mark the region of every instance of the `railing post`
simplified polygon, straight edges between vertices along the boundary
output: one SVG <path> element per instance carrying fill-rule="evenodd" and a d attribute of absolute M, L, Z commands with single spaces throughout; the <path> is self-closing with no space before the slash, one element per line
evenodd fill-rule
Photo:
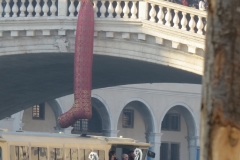
<path fill-rule="evenodd" d="M 144 1 L 139 1 L 139 6 L 138 15 L 139 19 L 143 20 L 147 20 L 148 18 L 148 3 Z"/>
<path fill-rule="evenodd" d="M 68 6 L 68 0 L 58 0 L 58 16 L 67 16 Z"/>

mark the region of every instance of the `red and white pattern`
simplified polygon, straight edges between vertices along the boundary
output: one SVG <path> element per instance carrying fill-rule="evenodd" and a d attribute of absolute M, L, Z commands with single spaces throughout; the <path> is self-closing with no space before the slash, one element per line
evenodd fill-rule
<path fill-rule="evenodd" d="M 67 112 L 59 116 L 58 120 L 59 124 L 62 128 L 66 128 L 72 125 L 79 119 L 90 119 L 92 116 L 91 94 L 92 84 L 92 70 L 93 48 L 94 26 L 94 13 L 92 3 L 88 0 L 81 0 L 81 6 L 80 11 L 78 15 L 78 19 L 77 26 L 75 43 L 74 66 L 74 103 L 72 108 Z"/>

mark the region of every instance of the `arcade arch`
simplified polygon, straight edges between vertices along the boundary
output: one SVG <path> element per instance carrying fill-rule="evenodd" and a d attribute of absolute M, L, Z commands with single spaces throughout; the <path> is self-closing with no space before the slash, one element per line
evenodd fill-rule
<path fill-rule="evenodd" d="M 108 108 L 106 105 L 106 104 L 99 96 L 95 95 L 93 96 L 92 97 L 92 118 L 88 120 L 79 120 L 72 126 L 74 127 L 72 131 L 72 133 L 78 134 L 85 133 L 91 135 L 100 135 L 109 136 L 108 133 L 109 130 L 111 130 L 111 120 Z"/>
<path fill-rule="evenodd" d="M 111 130 L 112 127 L 110 126 L 112 125 L 111 122 L 112 117 L 111 116 L 108 105 L 106 103 L 102 98 L 96 95 L 92 95 L 92 103 L 96 108 L 96 109 L 99 113 L 101 117 L 102 121 L 102 129 L 103 131 L 110 130 Z"/>
<path fill-rule="evenodd" d="M 169 156 L 175 156 L 180 158 L 181 159 L 187 159 L 191 160 L 195 159 L 196 155 L 197 143 L 197 132 L 196 121 L 192 112 L 188 106 L 184 105 L 180 104 L 182 105 L 175 105 L 171 107 L 166 110 L 165 111 L 161 118 L 160 128 L 162 135 L 161 140 L 160 157 L 163 159 L 167 159 L 171 157 Z M 174 151 L 176 155 L 173 154 Z M 168 153 L 170 154 L 165 154 Z"/>
<path fill-rule="evenodd" d="M 62 130 L 58 124 L 57 121 L 58 116 L 62 114 L 63 112 L 62 108 L 58 102 L 56 101 L 58 100 L 51 100 L 46 102 L 45 101 L 44 112 L 45 114 L 43 119 L 41 120 L 34 120 L 32 117 L 32 110 L 33 108 L 31 107 L 21 112 L 21 117 L 23 124 L 24 122 L 23 130 L 32 131 L 51 132 L 61 131 Z"/>
<path fill-rule="evenodd" d="M 118 136 L 128 137 L 136 139 L 142 141 L 149 141 L 148 137 L 146 135 L 149 133 L 154 133 L 155 131 L 155 121 L 154 116 L 149 105 L 145 102 L 142 100 L 136 99 L 130 101 L 123 106 L 118 116 L 117 126 L 117 130 L 119 130 Z"/>

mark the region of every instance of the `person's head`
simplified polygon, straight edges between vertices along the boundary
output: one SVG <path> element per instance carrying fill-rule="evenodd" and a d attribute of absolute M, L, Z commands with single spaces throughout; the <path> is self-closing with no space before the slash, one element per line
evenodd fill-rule
<path fill-rule="evenodd" d="M 115 151 L 110 151 L 109 154 L 109 159 L 111 160 L 113 157 L 113 160 L 116 156 L 116 155 Z"/>
<path fill-rule="evenodd" d="M 207 0 L 204 0 L 204 2 L 207 2 Z"/>
<path fill-rule="evenodd" d="M 123 154 L 122 156 L 122 160 L 128 160 L 129 158 L 127 154 Z"/>
<path fill-rule="evenodd" d="M 134 158 L 135 157 L 134 150 L 133 152 L 132 150 L 128 152 L 129 157 L 133 157 Z"/>

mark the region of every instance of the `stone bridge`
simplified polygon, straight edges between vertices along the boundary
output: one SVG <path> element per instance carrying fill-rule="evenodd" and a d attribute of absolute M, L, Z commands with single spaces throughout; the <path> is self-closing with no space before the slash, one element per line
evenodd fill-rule
<path fill-rule="evenodd" d="M 204 46 L 206 26 L 206 12 L 165 1 L 150 0 L 116 1 L 93 1 L 95 16 L 93 80 L 93 89 L 126 84 L 171 82 L 176 83 L 192 83 L 197 84 L 201 83 L 201 77 L 203 70 L 203 64 Z M 29 107 L 37 103 L 43 102 L 73 93 L 73 56 L 76 24 L 78 11 L 82 2 L 71 0 L 0 0 L 0 102 L 0 119 L 6 116 Z"/>

